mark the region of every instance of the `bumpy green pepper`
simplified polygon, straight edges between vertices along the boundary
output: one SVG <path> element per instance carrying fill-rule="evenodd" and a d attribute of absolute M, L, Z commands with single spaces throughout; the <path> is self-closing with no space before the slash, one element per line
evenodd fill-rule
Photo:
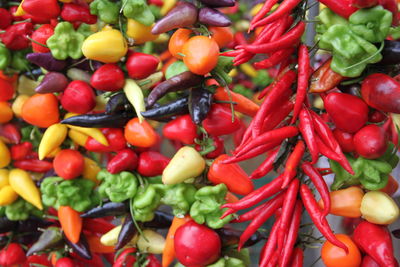
<path fill-rule="evenodd" d="M 147 1 L 141 0 L 123 0 L 123 12 L 124 16 L 128 18 L 133 19 L 147 26 L 151 26 L 154 22 L 155 18 L 149 7 L 146 2 Z"/>
<path fill-rule="evenodd" d="M 122 202 L 135 196 L 138 186 L 138 180 L 134 174 L 126 171 L 116 174 L 112 174 L 108 172 L 108 171 L 104 169 L 98 173 L 97 178 L 98 180 L 102 181 L 98 189 L 100 196 L 104 198 L 107 197 L 113 202 Z"/>
<path fill-rule="evenodd" d="M 5 207 L 5 214 L 9 220 L 15 221 L 20 220 L 26 220 L 30 215 L 34 215 L 40 217 L 42 214 L 42 212 L 26 201 L 21 198 L 18 199 L 18 200 L 11 204 Z"/>
<path fill-rule="evenodd" d="M 91 29 L 89 24 L 83 23 L 77 28 L 79 29 L 75 30 L 79 33 L 80 33 L 86 38 L 94 33 L 93 32 Z"/>
<path fill-rule="evenodd" d="M 382 56 L 379 52 L 376 46 L 353 33 L 348 25 L 337 24 L 330 27 L 320 38 L 319 46 L 322 49 L 333 51 L 333 59 L 331 65 L 332 70 L 346 77 L 358 77 L 369 63 L 375 63 L 381 60 Z"/>
<path fill-rule="evenodd" d="M 164 192 L 164 185 L 149 184 L 144 187 L 140 187 L 136 195 L 132 200 L 132 207 L 134 219 L 138 221 L 143 222 L 151 221 L 154 217 L 154 211 L 157 209 L 161 202 L 161 198 Z"/>
<path fill-rule="evenodd" d="M 4 70 L 11 62 L 11 54 L 9 50 L 3 45 L 5 44 L 0 43 L 0 70 Z"/>
<path fill-rule="evenodd" d="M 379 43 L 383 41 L 387 37 L 392 21 L 392 13 L 381 6 L 377 6 L 367 9 L 360 9 L 349 17 L 350 28 L 354 33 L 368 41 L 374 43 Z"/>
<path fill-rule="evenodd" d="M 216 262 L 210 265 L 207 265 L 207 267 L 244 267 L 246 266 L 242 260 L 236 258 L 228 257 L 224 257 L 222 258 L 221 258 Z"/>
<path fill-rule="evenodd" d="M 190 211 L 190 215 L 197 223 L 201 224 L 205 223 L 208 227 L 216 229 L 222 227 L 232 219 L 232 215 L 228 216 L 221 220 L 220 218 L 224 211 L 224 209 L 220 209 L 221 205 L 225 204 L 225 196 L 227 192 L 227 188 L 225 184 L 220 184 L 215 186 L 207 186 L 200 189 L 196 192 L 195 197 L 196 201 L 192 205 Z"/>
<path fill-rule="evenodd" d="M 100 203 L 100 199 L 97 191 L 93 190 L 95 183 L 87 179 L 81 179 L 65 180 L 60 177 L 49 177 L 44 179 L 42 183 L 40 188 L 42 195 L 42 200 L 44 205 L 49 207 L 53 207 L 57 209 L 61 206 L 69 206 L 78 212 L 82 212 Z"/>
<path fill-rule="evenodd" d="M 212 76 L 221 84 L 225 84 L 227 85 L 231 83 L 232 83 L 232 78 L 228 73 L 232 70 L 233 66 L 233 61 L 231 57 L 221 56 L 219 56 L 218 61 L 216 66 L 211 72 Z"/>
<path fill-rule="evenodd" d="M 90 5 L 90 13 L 96 15 L 103 21 L 106 23 L 110 24 L 114 24 L 118 22 L 119 12 L 120 7 L 118 3 L 115 3 L 108 0 L 94 0 Z"/>
<path fill-rule="evenodd" d="M 82 53 L 81 49 L 83 42 L 85 38 L 83 34 L 75 31 L 72 24 L 68 22 L 59 22 L 56 27 L 54 33 L 46 42 L 47 45 L 51 51 L 53 57 L 59 60 L 64 60 L 70 57 L 74 59 L 78 59 L 82 57 Z"/>
<path fill-rule="evenodd" d="M 184 215 L 188 212 L 191 206 L 195 200 L 194 196 L 197 190 L 192 184 L 180 183 L 181 184 L 171 185 L 165 186 L 165 194 L 161 200 L 163 204 L 171 206 L 173 210 L 173 213 L 175 216 Z"/>
<path fill-rule="evenodd" d="M 338 15 L 331 10 L 327 8 L 323 8 L 325 9 L 322 9 L 318 16 L 316 18 L 319 22 L 316 26 L 316 31 L 318 34 L 322 34 L 326 32 L 328 28 L 334 25 L 347 25 L 348 21 L 342 17 Z"/>
<path fill-rule="evenodd" d="M 20 71 L 25 71 L 29 70 L 29 63 L 26 58 L 26 56 L 29 52 L 29 50 L 21 50 L 17 51 L 14 51 L 12 55 L 12 58 L 10 66 L 14 69 Z"/>

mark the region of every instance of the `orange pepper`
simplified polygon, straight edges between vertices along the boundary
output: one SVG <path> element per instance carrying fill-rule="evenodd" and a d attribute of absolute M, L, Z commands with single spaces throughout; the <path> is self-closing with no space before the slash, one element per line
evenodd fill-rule
<path fill-rule="evenodd" d="M 226 202 L 229 203 L 234 203 L 239 202 L 239 198 L 237 196 L 232 193 L 228 191 L 225 197 Z"/>
<path fill-rule="evenodd" d="M 157 134 L 148 122 L 144 121 L 140 123 L 138 118 L 132 118 L 126 125 L 124 134 L 127 141 L 129 143 L 134 146 L 143 147 L 147 148 L 151 147 L 157 143 L 158 139 Z"/>
<path fill-rule="evenodd" d="M 85 237 L 87 240 L 91 251 L 95 253 L 111 253 L 115 252 L 115 250 L 114 246 L 109 246 L 103 245 L 100 241 L 100 237 L 93 235 L 89 235 Z"/>
<path fill-rule="evenodd" d="M 80 236 L 82 229 L 82 219 L 80 216 L 79 212 L 75 211 L 75 210 L 68 206 L 60 206 L 58 210 L 58 216 L 61 226 L 62 230 L 63 230 L 65 235 L 71 242 L 75 244 L 79 242 Z"/>
<path fill-rule="evenodd" d="M 188 41 L 192 32 L 191 30 L 187 29 L 180 28 L 174 32 L 169 41 L 169 45 L 168 46 L 169 51 L 175 58 L 182 59 L 182 56 L 178 54 L 182 52 L 184 44 Z"/>
<path fill-rule="evenodd" d="M 10 121 L 13 117 L 13 112 L 8 102 L 0 102 L 0 123 L 6 123 Z"/>
<path fill-rule="evenodd" d="M 217 65 L 219 54 L 219 47 L 216 41 L 212 38 L 204 36 L 195 36 L 191 38 L 183 45 L 182 52 L 184 55 L 183 60 L 185 64 L 189 69 L 192 72 L 199 75 L 204 75 L 208 73 Z"/>
<path fill-rule="evenodd" d="M 46 128 L 59 121 L 59 113 L 58 102 L 57 97 L 53 94 L 47 93 L 49 94 L 36 94 L 31 97 L 27 100 L 25 102 L 22 107 L 22 111 L 21 115 L 24 120 L 29 123 L 33 125 L 37 126 L 41 128 Z"/>
<path fill-rule="evenodd" d="M 348 188 L 330 192 L 331 205 L 330 214 L 346 217 L 353 218 L 357 218 L 361 216 L 361 210 L 360 212 L 361 203 L 364 193 L 362 189 L 356 186 L 353 186 Z M 318 203 L 321 208 L 323 208 L 323 203 L 320 199 Z"/>
<path fill-rule="evenodd" d="M 234 109 L 239 112 L 252 117 L 257 113 L 259 109 L 259 105 L 254 102 L 246 97 L 240 94 L 230 91 L 230 93 L 231 99 L 226 89 L 222 87 L 218 87 L 214 95 L 215 100 L 225 101 L 229 101 L 230 99 L 238 104 L 234 105 Z M 225 104 L 228 105 L 230 104 Z"/>

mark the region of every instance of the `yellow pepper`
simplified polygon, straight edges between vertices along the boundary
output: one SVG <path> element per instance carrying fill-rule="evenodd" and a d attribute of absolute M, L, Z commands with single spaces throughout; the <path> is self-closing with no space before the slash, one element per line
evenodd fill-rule
<path fill-rule="evenodd" d="M 18 7 L 16 11 L 13 15 L 16 16 L 22 16 L 26 14 L 27 13 L 23 10 L 22 5 L 24 1 L 25 0 L 22 0 Z"/>
<path fill-rule="evenodd" d="M 101 170 L 101 169 L 95 161 L 89 158 L 85 157 L 84 158 L 84 169 L 82 175 L 83 178 L 90 180 L 98 184 L 101 182 L 97 179 L 97 175 Z"/>
<path fill-rule="evenodd" d="M 254 68 L 253 66 L 248 63 L 245 63 L 240 65 L 240 69 L 247 75 L 253 78 L 257 76 L 257 72 Z"/>
<path fill-rule="evenodd" d="M 189 179 L 194 178 L 200 175 L 204 171 L 205 167 L 205 161 L 201 155 L 192 147 L 184 146 L 178 150 L 162 173 L 162 180 L 164 184 L 177 184 Z"/>
<path fill-rule="evenodd" d="M 95 33 L 91 35 L 83 42 L 82 49 L 83 54 L 86 58 L 99 61 L 105 63 L 114 63 L 118 62 L 121 58 L 125 56 L 128 50 L 127 42 L 121 32 L 115 29 L 110 29 L 109 27 L 105 27 L 102 31 Z"/>
<path fill-rule="evenodd" d="M 128 19 L 127 25 L 127 29 L 126 33 L 128 37 L 133 39 L 134 40 L 134 44 L 141 44 L 146 42 L 155 40 L 158 36 L 159 35 L 153 35 L 151 32 L 152 26 L 147 26 L 142 24 L 137 21 L 132 19 Z"/>
<path fill-rule="evenodd" d="M 140 113 L 146 110 L 145 106 L 144 97 L 142 90 L 136 83 L 134 80 L 130 79 L 126 79 L 125 84 L 123 90 L 124 91 L 126 96 L 129 101 L 133 106 L 138 117 L 140 122 L 144 121 L 144 117 Z"/>
<path fill-rule="evenodd" d="M 161 81 L 162 80 L 164 76 L 163 72 L 159 71 L 152 74 L 146 78 L 139 80 L 135 80 L 135 81 L 143 90 L 147 90 L 149 89 L 157 83 Z"/>
<path fill-rule="evenodd" d="M 9 165 L 11 161 L 11 157 L 10 152 L 8 148 L 4 142 L 0 140 L 0 168 L 3 168 Z"/>
<path fill-rule="evenodd" d="M 369 191 L 362 198 L 360 210 L 363 218 L 368 221 L 375 224 L 379 224 L 386 225 L 390 224 L 394 222 L 399 218 L 400 212 L 399 208 L 394 200 L 390 196 L 383 192 L 377 191 Z"/>
<path fill-rule="evenodd" d="M 263 3 L 260 3 L 256 5 L 250 10 L 250 15 L 253 16 L 255 16 L 261 9 L 263 5 Z"/>
<path fill-rule="evenodd" d="M 36 94 L 35 89 L 40 83 L 41 82 L 31 79 L 24 75 L 20 75 L 18 79 L 17 92 L 20 94 L 24 94 L 30 96 Z"/>
<path fill-rule="evenodd" d="M 115 227 L 106 233 L 102 235 L 100 241 L 103 245 L 108 246 L 115 246 L 117 243 L 119 234 L 121 230 L 122 226 L 123 225 L 120 225 Z"/>
<path fill-rule="evenodd" d="M 12 188 L 17 194 L 36 207 L 42 211 L 43 207 L 41 199 L 41 195 L 39 190 L 27 172 L 23 170 L 19 169 L 12 169 L 9 174 L 9 182 Z"/>
<path fill-rule="evenodd" d="M 68 133 L 69 138 L 71 139 L 77 144 L 81 146 L 85 146 L 87 140 L 89 136 L 85 134 L 75 130 L 71 129 L 70 129 Z"/>
<path fill-rule="evenodd" d="M 23 104 L 30 98 L 28 95 L 20 94 L 22 95 L 18 95 L 18 97 L 16 97 L 12 104 L 12 108 L 13 112 L 14 113 L 16 117 L 21 117 L 22 109 Z"/>
<path fill-rule="evenodd" d="M 0 188 L 4 187 L 5 186 L 9 185 L 9 170 L 7 169 L 0 169 Z"/>
<path fill-rule="evenodd" d="M 137 246 L 139 250 L 139 251 L 144 252 L 156 254 L 162 254 L 163 251 L 165 246 L 166 241 L 164 237 L 160 234 L 154 231 L 148 229 L 144 229 L 146 230 L 143 230 L 143 234 L 139 236 L 139 238 L 137 241 Z"/>
<path fill-rule="evenodd" d="M 62 148 L 58 147 L 56 148 L 49 153 L 46 157 L 49 158 L 53 158 L 62 150 L 60 149 Z"/>
<path fill-rule="evenodd" d="M 47 128 L 43 135 L 38 148 L 38 155 L 40 160 L 42 160 L 49 154 L 63 143 L 67 135 L 68 128 L 65 124 L 56 123 Z"/>
<path fill-rule="evenodd" d="M 10 185 L 6 185 L 0 189 L 0 206 L 10 205 L 18 199 L 18 195 Z"/>
<path fill-rule="evenodd" d="M 160 10 L 160 14 L 163 16 L 165 15 L 176 5 L 177 1 L 178 0 L 164 0 L 163 3 L 163 5 Z"/>
<path fill-rule="evenodd" d="M 109 145 L 107 140 L 106 138 L 101 131 L 97 128 L 90 128 L 75 126 L 66 124 L 68 128 L 69 128 L 72 130 L 77 131 L 81 133 L 91 137 L 100 143 L 106 146 L 108 146 Z M 76 115 L 78 114 L 71 113 L 67 113 L 64 118 L 68 118 Z M 81 145 L 84 146 L 84 145 L 85 144 Z"/>

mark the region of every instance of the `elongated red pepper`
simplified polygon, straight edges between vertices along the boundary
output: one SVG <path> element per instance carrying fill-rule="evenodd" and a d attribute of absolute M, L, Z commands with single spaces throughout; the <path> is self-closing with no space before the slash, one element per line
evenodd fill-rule
<path fill-rule="evenodd" d="M 113 157 L 111 161 L 108 162 L 107 167 L 108 172 L 113 174 L 128 170 L 135 170 L 138 164 L 138 158 L 136 154 L 132 149 L 126 148 L 127 149 L 120 150 L 117 154 L 117 155 Z"/>
<path fill-rule="evenodd" d="M 253 158 L 266 152 L 280 145 L 281 141 L 276 141 L 278 142 L 267 142 L 266 144 L 262 145 L 250 150 L 249 152 L 239 155 L 241 156 L 236 156 L 236 155 L 225 160 L 222 162 L 225 164 L 240 162 L 248 159 Z"/>
<path fill-rule="evenodd" d="M 294 106 L 292 122 L 291 123 L 295 122 L 303 104 L 307 96 L 308 83 L 311 71 L 310 64 L 310 60 L 307 46 L 303 44 L 299 46 L 298 55 L 298 72 L 297 89 L 295 106 Z"/>
<path fill-rule="evenodd" d="M 280 222 L 280 218 L 277 218 L 273 226 L 272 227 L 268 240 L 263 247 L 261 252 L 260 257 L 259 265 L 264 267 L 267 266 L 267 265 L 271 258 L 275 250 L 277 241 L 277 235 L 279 228 Z"/>
<path fill-rule="evenodd" d="M 319 153 L 316 141 L 315 140 L 315 136 L 314 125 L 308 109 L 304 107 L 300 112 L 299 117 L 300 122 L 299 124 L 299 128 L 303 138 L 305 141 L 310 152 L 312 158 L 312 162 L 313 164 L 317 162 L 318 160 Z"/>
<path fill-rule="evenodd" d="M 338 155 L 332 150 L 327 146 L 325 144 L 320 138 L 317 134 L 315 137 L 315 139 L 317 144 L 318 150 L 321 154 L 328 158 L 336 161 L 340 161 L 341 159 L 342 158 Z"/>
<path fill-rule="evenodd" d="M 274 5 L 279 1 L 277 0 L 266 0 L 263 5 L 262 7 L 253 18 L 251 21 L 249 30 L 253 30 L 254 28 L 253 26 L 263 17 L 269 13 Z"/>
<path fill-rule="evenodd" d="M 28 155 L 30 151 L 32 151 L 33 146 L 32 143 L 28 142 L 23 142 L 19 144 L 17 144 L 12 146 L 10 150 L 11 154 L 11 158 L 14 160 L 20 160 L 25 159 Z"/>
<path fill-rule="evenodd" d="M 42 160 L 36 159 L 23 159 L 21 160 L 17 160 L 13 162 L 14 167 L 27 171 L 37 172 L 41 173 L 45 173 L 53 168 L 53 164 L 50 162 Z"/>
<path fill-rule="evenodd" d="M 252 220 L 263 210 L 269 205 L 270 205 L 270 201 L 264 203 L 253 209 L 243 214 L 239 215 L 240 216 L 236 218 L 231 221 L 231 223 L 239 223 L 248 221 Z"/>
<path fill-rule="evenodd" d="M 303 141 L 299 140 L 296 145 L 293 151 L 289 156 L 287 161 L 285 165 L 285 169 L 283 175 L 283 181 L 282 188 L 284 188 L 289 185 L 291 181 L 295 176 L 297 172 L 296 170 L 304 154 L 305 150 L 305 146 Z"/>
<path fill-rule="evenodd" d="M 91 218 L 84 218 L 83 221 L 83 226 L 82 226 L 84 230 L 89 231 L 96 234 L 104 234 L 115 228 L 115 225 L 105 220 L 106 219 L 98 218 L 93 219 Z"/>
<path fill-rule="evenodd" d="M 88 24 L 93 24 L 97 22 L 97 16 L 91 14 L 89 8 L 84 6 L 72 3 L 65 3 L 63 6 L 61 13 L 61 18 L 66 21 L 71 22 L 82 22 Z"/>
<path fill-rule="evenodd" d="M 258 166 L 256 170 L 255 169 L 251 175 L 250 174 L 250 179 L 258 179 L 264 176 L 270 172 L 271 170 L 272 172 L 274 162 L 279 152 L 280 148 L 279 146 L 271 151 L 265 160 Z"/>
<path fill-rule="evenodd" d="M 266 117 L 263 123 L 262 130 L 262 132 L 266 132 L 271 130 L 278 126 L 290 113 L 293 109 L 294 104 L 290 101 L 287 101 L 280 105 L 278 109 L 275 110 Z"/>
<path fill-rule="evenodd" d="M 272 55 L 265 59 L 261 61 L 257 62 L 254 63 L 254 67 L 257 69 L 265 69 L 270 68 L 277 65 L 284 59 L 288 57 L 293 53 L 294 49 L 295 48 L 290 48 L 286 49 L 283 49 L 273 53 Z"/>
<path fill-rule="evenodd" d="M 293 251 L 293 254 L 290 265 L 292 267 L 303 267 L 303 258 L 304 260 L 303 250 L 299 247 L 295 247 Z"/>
<path fill-rule="evenodd" d="M 348 247 L 343 243 L 336 238 L 331 229 L 325 217 L 322 216 L 322 212 L 319 208 L 317 201 L 315 199 L 313 194 L 307 185 L 302 184 L 300 188 L 300 194 L 303 203 L 314 224 L 324 237 L 330 242 L 334 245 L 345 250 L 348 254 Z"/>
<path fill-rule="evenodd" d="M 339 0 L 341 1 L 333 0 L 321 0 L 319 1 L 330 9 L 335 13 L 341 16 L 346 18 L 346 19 L 350 17 L 350 15 L 357 11 L 357 8 L 353 7 L 350 0 Z"/>

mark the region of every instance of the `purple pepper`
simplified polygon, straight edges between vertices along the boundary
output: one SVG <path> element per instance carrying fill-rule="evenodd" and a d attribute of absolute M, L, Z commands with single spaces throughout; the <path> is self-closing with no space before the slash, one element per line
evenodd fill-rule
<path fill-rule="evenodd" d="M 76 59 L 72 59 L 69 61 L 69 65 L 75 65 L 72 67 L 87 71 L 94 71 L 101 67 L 104 64 L 100 62 L 95 60 L 86 60 L 82 61 L 82 57 L 81 59 L 74 60 Z M 81 63 L 78 63 L 79 62 Z"/>
<path fill-rule="evenodd" d="M 30 53 L 26 55 L 26 59 L 30 62 L 44 68 L 45 69 L 49 71 L 60 71 L 64 69 L 67 65 L 67 61 L 55 59 L 50 52 L 48 53 Z"/>
<path fill-rule="evenodd" d="M 198 19 L 199 22 L 206 25 L 220 27 L 227 27 L 231 25 L 231 21 L 230 20 L 226 15 L 215 9 L 213 8 L 205 7 L 200 9 Z"/>
<path fill-rule="evenodd" d="M 201 0 L 199 1 L 206 5 L 212 7 L 231 7 L 235 5 L 235 1 L 233 0 Z"/>
<path fill-rule="evenodd" d="M 64 74 L 57 72 L 48 72 L 44 77 L 41 83 L 35 89 L 36 92 L 41 94 L 57 92 L 61 92 L 64 91 L 67 86 L 69 82 L 67 78 Z"/>
<path fill-rule="evenodd" d="M 172 9 L 168 14 L 158 21 L 156 23 L 152 29 L 151 33 L 155 35 L 159 34 L 178 28 L 189 27 L 193 25 L 193 24 L 197 22 L 198 11 L 197 7 L 190 3 L 186 2 L 182 2 Z"/>

